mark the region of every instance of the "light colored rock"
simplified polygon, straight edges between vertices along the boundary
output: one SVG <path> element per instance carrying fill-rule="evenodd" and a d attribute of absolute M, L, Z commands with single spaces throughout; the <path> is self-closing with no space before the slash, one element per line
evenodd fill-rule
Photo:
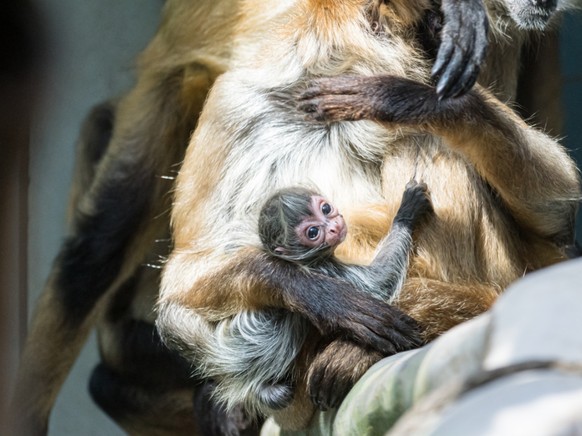
<path fill-rule="evenodd" d="M 536 272 L 529 274 L 509 288 L 492 309 L 492 327 L 490 349 L 484 362 L 485 368 L 491 369 L 515 363 L 534 360 L 558 360 L 562 362 L 582 362 L 582 259 L 576 259 Z"/>
<path fill-rule="evenodd" d="M 478 389 L 467 396 L 453 406 L 452 410 L 443 417 L 443 422 L 433 435 L 465 435 L 470 434 L 488 436 L 516 436 L 520 435 L 529 436 L 562 434 L 564 429 L 571 427 L 570 423 L 580 420 L 582 407 L 582 378 L 564 375 L 549 371 L 532 371 L 514 375 Z"/>
<path fill-rule="evenodd" d="M 486 313 L 472 320 L 466 322 L 452 329 L 432 343 L 432 346 L 421 363 L 415 382 L 415 400 L 453 381 L 458 382 L 463 382 L 481 371 L 483 359 L 487 350 L 487 345 L 489 340 L 490 320 L 490 314 Z"/>

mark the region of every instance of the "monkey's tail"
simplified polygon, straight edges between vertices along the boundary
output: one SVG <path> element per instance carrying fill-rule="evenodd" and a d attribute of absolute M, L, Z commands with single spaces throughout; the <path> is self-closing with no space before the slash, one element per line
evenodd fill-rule
<path fill-rule="evenodd" d="M 193 372 L 198 376 L 212 379 L 217 383 L 213 396 L 230 411 L 241 405 L 253 416 L 268 413 L 273 404 L 277 404 L 279 393 L 284 397 L 287 390 L 283 383 L 291 381 L 293 370 L 293 364 L 307 336 L 307 323 L 299 316 L 289 312 L 278 310 L 244 311 L 216 323 L 208 322 L 202 315 L 191 309 L 165 302 L 159 304 L 156 324 L 163 340 L 169 347 L 177 349 L 193 363 Z"/>

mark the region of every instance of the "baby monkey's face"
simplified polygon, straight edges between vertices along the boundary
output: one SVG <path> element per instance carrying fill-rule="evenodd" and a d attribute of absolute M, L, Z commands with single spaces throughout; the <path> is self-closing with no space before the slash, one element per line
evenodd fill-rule
<path fill-rule="evenodd" d="M 315 248 L 324 245 L 329 246 L 332 251 L 344 240 L 347 234 L 347 226 L 339 210 L 324 198 L 320 196 L 312 196 L 310 204 L 311 215 L 305 217 L 295 229 L 297 236 L 303 245 L 310 248 Z"/>

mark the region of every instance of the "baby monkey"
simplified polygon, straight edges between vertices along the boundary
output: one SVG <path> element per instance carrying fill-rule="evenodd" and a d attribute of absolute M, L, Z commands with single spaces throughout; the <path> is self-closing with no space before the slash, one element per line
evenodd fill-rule
<path fill-rule="evenodd" d="M 412 180 L 406 186 L 400 206 L 394 219 L 391 231 L 380 242 L 374 258 L 369 267 L 343 263 L 334 256 L 335 249 L 346 238 L 348 230 L 342 215 L 332 204 L 316 192 L 305 188 L 293 187 L 280 190 L 267 200 L 261 211 L 259 218 L 259 235 L 264 248 L 272 255 L 308 268 L 319 280 L 323 280 L 322 275 L 351 282 L 356 288 L 374 295 L 381 299 L 391 301 L 397 296 L 406 277 L 410 251 L 412 247 L 412 234 L 419 220 L 432 209 L 426 184 Z"/>
<path fill-rule="evenodd" d="M 412 180 L 407 184 L 390 232 L 380 241 L 375 257 L 369 266 L 364 266 L 344 263 L 334 256 L 335 249 L 346 238 L 348 230 L 343 217 L 335 206 L 315 191 L 299 187 L 293 187 L 280 190 L 267 200 L 259 214 L 259 236 L 264 247 L 269 254 L 296 264 L 300 267 L 305 268 L 312 278 L 323 285 L 327 282 L 341 280 L 348 281 L 357 290 L 369 293 L 385 301 L 393 301 L 399 293 L 407 274 L 409 256 L 412 246 L 412 234 L 420 219 L 432 210 L 432 206 L 426 184 Z M 284 408 L 293 397 L 292 388 L 285 381 L 260 383 L 258 394 L 259 400 L 272 409 Z"/>

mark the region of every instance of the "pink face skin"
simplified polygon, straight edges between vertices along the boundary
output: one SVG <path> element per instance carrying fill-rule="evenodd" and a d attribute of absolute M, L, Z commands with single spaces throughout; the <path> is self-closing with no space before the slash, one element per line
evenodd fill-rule
<path fill-rule="evenodd" d="M 313 248 L 318 247 L 325 243 L 329 246 L 332 251 L 344 240 L 347 234 L 347 226 L 339 210 L 321 196 L 313 196 L 311 199 L 311 208 L 313 215 L 306 218 L 295 229 L 297 235 L 302 244 L 307 247 Z"/>

